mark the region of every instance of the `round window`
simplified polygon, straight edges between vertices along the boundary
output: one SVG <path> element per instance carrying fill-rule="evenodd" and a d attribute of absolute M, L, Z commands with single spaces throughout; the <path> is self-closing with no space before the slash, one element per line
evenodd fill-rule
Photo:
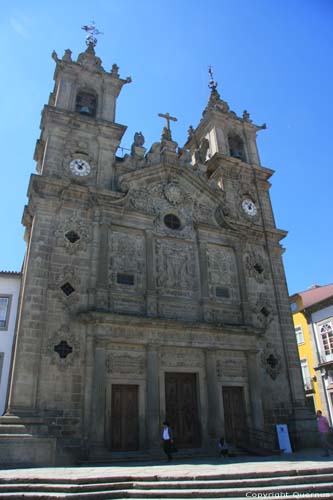
<path fill-rule="evenodd" d="M 181 221 L 180 220 L 176 215 L 172 214 L 166 214 L 164 218 L 164 222 L 167 227 L 171 229 L 176 230 L 180 229 L 181 225 Z"/>

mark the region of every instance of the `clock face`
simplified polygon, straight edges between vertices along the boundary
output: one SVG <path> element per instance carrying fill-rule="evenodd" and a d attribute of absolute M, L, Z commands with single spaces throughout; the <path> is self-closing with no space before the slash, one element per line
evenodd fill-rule
<path fill-rule="evenodd" d="M 251 216 L 255 216 L 257 213 L 257 208 L 255 204 L 252 200 L 248 199 L 244 199 L 242 203 L 242 208 L 247 215 Z"/>
<path fill-rule="evenodd" d="M 90 174 L 91 168 L 89 164 L 89 163 L 84 160 L 80 159 L 73 159 L 70 163 L 70 169 L 73 174 L 79 176 L 86 176 Z"/>

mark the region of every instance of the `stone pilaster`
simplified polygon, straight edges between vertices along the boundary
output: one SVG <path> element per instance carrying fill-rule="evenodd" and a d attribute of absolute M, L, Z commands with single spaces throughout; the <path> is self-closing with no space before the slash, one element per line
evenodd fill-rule
<path fill-rule="evenodd" d="M 263 430 L 264 426 L 264 420 L 262 404 L 261 385 L 261 379 L 259 375 L 258 362 L 258 356 L 257 352 L 253 352 L 249 351 L 247 354 L 247 361 L 248 381 L 250 397 L 250 402 L 252 421 L 252 427 L 259 430 Z"/>
<path fill-rule="evenodd" d="M 105 398 L 106 390 L 106 375 L 105 371 L 106 369 L 105 364 L 106 358 L 105 349 L 97 346 L 95 347 L 93 380 L 93 392 L 91 412 L 91 420 L 94 424 L 91 429 L 90 441 L 93 445 L 104 446 L 105 413 L 106 397 Z"/>
<path fill-rule="evenodd" d="M 159 448 L 160 446 L 160 428 L 159 387 L 159 367 L 158 346 L 147 345 L 147 417 L 146 419 L 147 427 L 148 445 L 150 449 Z"/>
<path fill-rule="evenodd" d="M 205 354 L 206 368 L 206 385 L 207 389 L 208 411 L 208 437 L 215 442 L 223 433 L 223 418 L 221 414 L 221 408 L 219 403 L 221 399 L 221 393 L 218 381 L 216 367 L 216 358 L 214 350 L 206 350 Z"/>

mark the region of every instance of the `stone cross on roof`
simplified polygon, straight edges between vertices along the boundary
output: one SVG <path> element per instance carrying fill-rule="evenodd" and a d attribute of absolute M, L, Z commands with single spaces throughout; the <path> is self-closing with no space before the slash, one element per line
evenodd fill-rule
<path fill-rule="evenodd" d="M 162 135 L 162 138 L 166 140 L 172 140 L 171 133 L 170 125 L 170 121 L 177 121 L 177 119 L 176 117 L 172 117 L 168 112 L 164 114 L 160 113 L 159 112 L 158 116 L 166 119 L 167 123 L 167 127 L 164 127 Z"/>
<path fill-rule="evenodd" d="M 170 129 L 170 121 L 177 121 L 177 118 L 170 116 L 170 115 L 168 112 L 164 114 L 160 113 L 157 115 L 160 117 L 165 118 L 167 122 L 167 127 L 169 131 Z"/>

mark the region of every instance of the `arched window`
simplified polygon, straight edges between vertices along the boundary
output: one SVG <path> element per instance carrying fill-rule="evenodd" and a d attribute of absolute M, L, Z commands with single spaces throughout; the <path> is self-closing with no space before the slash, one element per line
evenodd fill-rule
<path fill-rule="evenodd" d="M 326 323 L 320 327 L 320 331 L 322 340 L 323 350 L 324 348 L 324 353 L 326 356 L 333 355 L 333 335 L 332 324 L 330 323 Z"/>
<path fill-rule="evenodd" d="M 228 138 L 230 156 L 246 161 L 246 159 L 243 140 L 237 135 L 230 135 Z"/>
<path fill-rule="evenodd" d="M 76 100 L 75 111 L 81 114 L 82 114 L 93 117 L 96 116 L 97 103 L 97 99 L 95 95 L 91 93 L 83 92 L 79 92 L 77 95 Z"/>

